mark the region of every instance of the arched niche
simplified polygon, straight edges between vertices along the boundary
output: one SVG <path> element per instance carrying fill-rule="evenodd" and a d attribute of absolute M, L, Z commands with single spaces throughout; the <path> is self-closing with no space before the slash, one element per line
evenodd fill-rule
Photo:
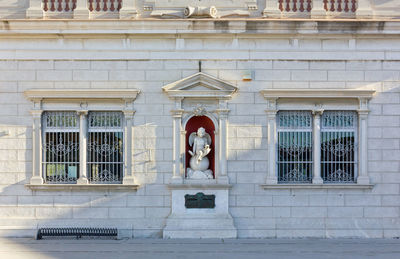
<path fill-rule="evenodd" d="M 214 179 L 206 179 L 212 180 L 216 183 L 224 184 L 228 184 L 227 169 L 227 120 L 229 111 L 228 106 L 228 101 L 237 90 L 236 86 L 211 76 L 200 72 L 188 77 L 169 84 L 163 87 L 163 91 L 175 102 L 175 106 L 171 111 L 173 119 L 173 150 L 172 154 L 173 168 L 171 184 L 181 184 L 192 179 L 186 179 L 186 170 L 188 166 L 189 157 L 188 152 L 189 148 L 188 139 L 191 133 L 201 127 L 206 128 L 207 133 L 212 137 L 212 159 L 208 154 L 208 158 L 211 160 L 210 167 L 214 175 Z"/>
<path fill-rule="evenodd" d="M 213 170 L 213 177 L 215 180 L 215 155 L 216 147 L 215 143 L 216 143 L 215 133 L 216 133 L 215 129 L 216 129 L 215 125 L 216 125 L 210 117 L 205 115 L 203 116 L 191 116 L 186 122 L 184 128 L 186 133 L 185 140 L 185 152 L 184 157 L 185 163 L 185 168 L 189 168 L 190 154 L 187 152 L 192 149 L 189 144 L 189 137 L 192 132 L 196 132 L 198 128 L 203 127 L 206 131 L 211 137 L 212 142 L 210 146 L 211 150 L 207 157 L 209 158 L 210 164 L 209 169 Z M 185 171 L 185 177 L 187 177 L 187 172 Z"/>
<path fill-rule="evenodd" d="M 187 236 L 200 238 L 207 237 L 216 237 L 211 231 L 215 230 L 218 236 L 223 236 L 229 238 L 235 238 L 238 234 L 229 211 L 229 191 L 231 187 L 227 173 L 227 124 L 229 111 L 228 102 L 231 97 L 237 90 L 235 86 L 211 76 L 200 72 L 188 77 L 164 86 L 163 90 L 174 102 L 174 107 L 171 111 L 173 119 L 173 128 L 172 177 L 168 186 L 171 190 L 171 213 L 167 220 L 163 233 L 163 237 L 177 237 Z M 196 131 L 202 126 L 211 138 L 211 150 L 207 157 L 210 161 L 209 169 L 213 171 L 213 179 L 209 179 L 210 174 L 206 174 L 206 177 L 187 177 L 188 170 L 191 157 L 189 153 L 189 137 L 192 132 Z M 186 207 L 186 195 L 196 195 L 201 192 L 206 195 L 212 195 L 215 199 L 215 207 L 209 208 L 194 209 Z"/>

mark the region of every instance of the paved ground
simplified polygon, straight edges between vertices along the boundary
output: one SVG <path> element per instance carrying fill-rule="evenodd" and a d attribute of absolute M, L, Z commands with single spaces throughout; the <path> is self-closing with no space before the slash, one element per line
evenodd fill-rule
<path fill-rule="evenodd" d="M 0 259 L 16 258 L 33 259 L 61 258 L 76 259 L 83 258 L 88 259 L 93 258 L 97 259 L 110 258 L 114 259 L 121 258 L 141 259 L 154 258 L 172 258 L 207 259 L 216 258 L 221 259 L 246 258 L 276 258 L 280 259 L 289 258 L 321 258 L 325 259 L 362 258 L 381 258 L 400 259 L 400 240 L 392 239 L 267 239 L 204 240 L 194 240 L 190 239 L 176 240 L 146 239 L 112 240 L 88 239 L 72 240 L 74 239 L 38 240 L 23 238 L 16 239 L 0 239 Z"/>

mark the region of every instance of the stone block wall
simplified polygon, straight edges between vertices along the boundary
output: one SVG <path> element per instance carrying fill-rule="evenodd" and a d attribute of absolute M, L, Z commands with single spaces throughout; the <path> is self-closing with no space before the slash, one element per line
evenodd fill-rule
<path fill-rule="evenodd" d="M 76 38 L 0 39 L 0 236 L 32 236 L 39 226 L 106 226 L 129 230 L 134 237 L 160 237 L 166 218 L 170 214 L 171 197 L 167 184 L 172 174 L 172 118 L 170 112 L 174 104 L 162 91 L 162 86 L 198 72 L 198 61 L 202 59 L 202 71 L 236 85 L 240 89 L 229 103 L 228 160 L 228 174 L 231 185 L 229 207 L 240 237 L 361 237 L 385 238 L 400 237 L 400 38 L 358 38 L 349 36 L 320 38 L 305 37 L 297 39 L 292 37 L 200 36 L 193 35 L 189 37 L 167 38 L 151 36 L 139 38 Z M 25 90 L 35 88 L 139 88 L 141 92 L 134 104 L 135 111 L 133 137 L 133 171 L 140 188 L 136 191 L 33 191 L 25 187 L 31 177 L 32 163 L 32 119 L 30 114 L 31 104 L 22 96 Z M 259 186 L 265 182 L 267 171 L 266 103 L 259 91 L 266 88 L 375 89 L 376 93 L 370 103 L 368 147 L 368 160 L 369 176 L 375 187 L 371 190 L 352 189 L 342 190 L 333 189 L 265 190 Z M 242 72 L 251 70 L 253 81 L 242 81 Z"/>

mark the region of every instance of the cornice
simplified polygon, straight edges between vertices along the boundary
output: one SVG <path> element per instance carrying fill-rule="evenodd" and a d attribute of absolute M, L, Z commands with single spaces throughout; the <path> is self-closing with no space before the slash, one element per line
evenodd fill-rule
<path fill-rule="evenodd" d="M 357 35 L 400 35 L 400 19 L 387 20 L 333 19 L 322 20 L 300 19 L 258 19 L 148 19 L 126 20 L 113 19 L 105 20 L 78 20 L 68 19 L 46 20 L 21 19 L 19 20 L 0 20 L 0 35 L 14 36 L 23 35 L 36 35 L 40 36 L 57 35 L 80 35 L 85 34 L 86 38 L 92 35 L 105 35 L 132 36 L 163 34 L 231 34 L 258 35 L 262 34 L 275 35 Z"/>
<path fill-rule="evenodd" d="M 137 96 L 141 91 L 137 89 L 31 89 L 24 92 L 25 97 L 30 100 L 55 99 L 110 99 L 131 100 L 135 100 Z"/>
<path fill-rule="evenodd" d="M 347 89 L 264 89 L 259 92 L 264 96 L 265 99 L 292 98 L 343 98 L 364 99 L 371 99 L 376 90 L 369 90 Z"/>

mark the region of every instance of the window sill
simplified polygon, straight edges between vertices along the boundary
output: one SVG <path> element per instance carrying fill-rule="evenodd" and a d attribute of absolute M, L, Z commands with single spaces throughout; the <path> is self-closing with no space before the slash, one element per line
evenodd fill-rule
<path fill-rule="evenodd" d="M 26 187 L 36 191 L 69 191 L 73 190 L 78 191 L 88 191 L 111 190 L 123 190 L 127 191 L 131 190 L 136 191 L 139 187 L 139 185 L 133 184 L 84 184 L 86 185 L 80 184 L 29 184 L 25 184 Z"/>
<path fill-rule="evenodd" d="M 375 186 L 371 184 L 262 184 L 261 187 L 265 189 L 371 189 Z"/>

